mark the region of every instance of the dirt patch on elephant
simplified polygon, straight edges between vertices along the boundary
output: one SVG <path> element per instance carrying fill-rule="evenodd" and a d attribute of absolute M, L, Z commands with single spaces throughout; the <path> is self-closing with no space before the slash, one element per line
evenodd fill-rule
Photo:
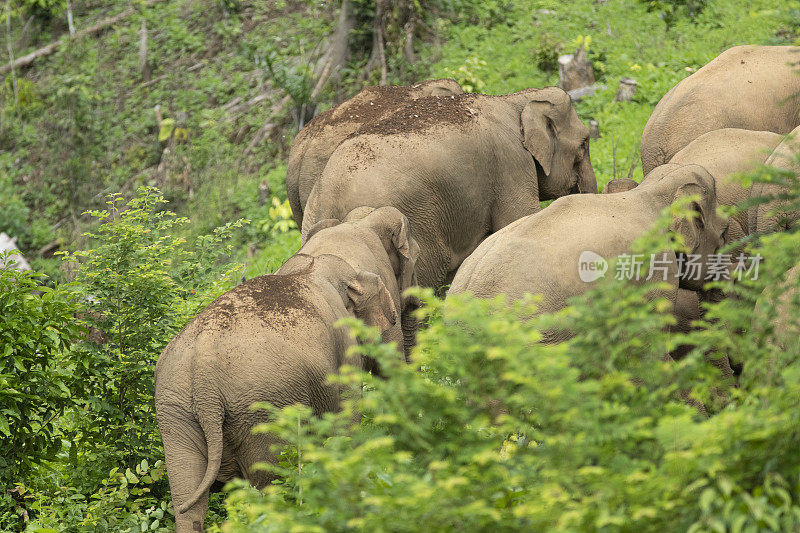
<path fill-rule="evenodd" d="M 302 317 L 315 312 L 313 305 L 305 296 L 308 290 L 303 273 L 284 275 L 270 275 L 260 276 L 247 281 L 214 301 L 198 317 L 201 328 L 224 329 L 230 327 L 236 316 L 257 316 L 267 324 L 279 326 L 295 326 Z"/>
<path fill-rule="evenodd" d="M 369 144 L 363 141 L 355 141 L 354 146 L 355 150 L 350 155 L 350 164 L 348 167 L 348 172 L 354 172 L 361 166 L 366 166 L 367 163 L 374 160 L 376 156 Z"/>
<path fill-rule="evenodd" d="M 306 125 L 303 131 L 308 138 L 312 138 L 322 133 L 327 126 L 333 127 L 345 123 L 352 125 L 356 129 L 349 137 L 364 133 L 386 135 L 424 131 L 438 124 L 458 125 L 470 123 L 477 113 L 470 105 L 477 99 L 475 94 L 466 94 L 447 96 L 417 96 L 416 88 L 405 86 L 384 86 L 382 87 L 367 87 L 355 97 L 359 102 L 349 101 L 326 111 L 316 117 Z"/>
<path fill-rule="evenodd" d="M 405 102 L 412 98 L 412 88 L 405 86 L 377 86 L 364 88 L 355 98 L 359 102 L 347 101 L 318 115 L 304 127 L 303 131 L 307 137 L 312 138 L 321 133 L 327 127 L 334 127 L 344 123 L 351 124 L 358 128 L 367 123 L 377 121 L 385 117 Z"/>
<path fill-rule="evenodd" d="M 477 110 L 474 105 L 477 96 L 473 94 L 463 94 L 448 96 L 428 96 L 412 100 L 398 101 L 393 105 L 396 109 L 386 116 L 365 123 L 353 134 L 349 138 L 362 134 L 391 135 L 413 133 L 425 131 L 437 125 L 460 126 L 466 127 L 472 123 L 477 116 Z"/>

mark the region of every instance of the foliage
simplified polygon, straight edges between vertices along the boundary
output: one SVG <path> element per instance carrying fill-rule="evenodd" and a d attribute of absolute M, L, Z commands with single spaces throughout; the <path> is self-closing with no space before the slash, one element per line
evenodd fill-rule
<path fill-rule="evenodd" d="M 82 320 L 95 332 L 94 341 L 72 357 L 78 382 L 84 395 L 87 419 L 80 418 L 73 438 L 97 449 L 106 449 L 130 468 L 143 458 L 155 461 L 160 454 L 153 411 L 153 370 L 158 354 L 185 322 L 214 297 L 228 287 L 233 274 L 240 266 L 218 261 L 229 256 L 231 246 L 224 241 L 245 222 L 240 220 L 216 229 L 212 234 L 199 236 L 191 245 L 173 233 L 189 221 L 161 208 L 165 201 L 154 188 L 140 188 L 138 196 L 127 202 L 118 195 L 109 195 L 106 209 L 89 212 L 101 222 L 95 233 L 85 234 L 96 242 L 92 249 L 76 252 L 66 259 L 81 264 L 76 281 L 86 301 Z"/>
<path fill-rule="evenodd" d="M 376 21 L 383 32 L 389 83 L 413 83 L 429 77 L 452 76 L 468 90 L 495 94 L 556 83 L 557 57 L 587 39 L 597 79 L 608 87 L 575 105 L 580 117 L 597 119 L 602 137 L 592 142 L 592 160 L 600 185 L 631 170 L 640 179 L 637 148 L 642 127 L 664 92 L 726 48 L 738 44 L 799 44 L 799 2 L 709 0 L 680 2 L 448 0 L 384 2 L 379 21 L 374 0 L 353 0 L 358 23 L 341 77 L 310 102 L 311 64 L 336 23 L 340 2 L 292 1 L 260 2 L 178 0 L 153 4 L 95 37 L 65 40 L 57 52 L 18 73 L 19 119 L 8 75 L 0 84 L 0 229 L 14 236 L 35 269 L 50 277 L 1 273 L 21 285 L 0 297 L 13 310 L 0 316 L 0 356 L 6 348 L 5 333 L 18 331 L 24 374 L 10 357 L 0 357 L 0 379 L 15 386 L 0 390 L 0 412 L 8 421 L 9 438 L 0 420 L 0 458 L 27 456 L 1 471 L 0 529 L 101 531 L 172 528 L 171 507 L 152 410 L 152 366 L 165 342 L 202 307 L 233 283 L 234 264 L 243 262 L 247 278 L 275 271 L 301 244 L 288 214 L 284 184 L 288 148 L 296 125 L 380 79 L 373 44 Z M 303 409 L 288 410 L 274 422 L 289 444 L 278 470 L 286 477 L 263 496 L 240 486 L 230 497 L 212 496 L 211 530 L 230 515 L 233 529 L 263 527 L 251 522 L 269 513 L 270 529 L 412 529 L 421 522 L 440 529 L 691 529 L 696 530 L 797 529 L 797 380 L 791 369 L 796 351 L 775 349 L 777 281 L 795 260 L 798 242 L 787 234 L 764 238 L 764 281 L 725 288 L 739 297 L 709 307 L 704 331 L 685 337 L 664 335 L 664 301 L 645 304 L 644 290 L 611 283 L 561 315 L 524 322 L 529 306 L 453 299 L 442 303 L 426 297 L 429 324 L 411 367 L 389 366 L 390 381 L 351 375 L 342 378 L 354 386 L 366 381 L 362 424 L 351 430 L 347 412 L 313 421 Z M 24 0 L 13 4 L 11 43 L 17 58 L 65 35 L 62 0 Z M 79 28 L 129 8 L 128 0 L 73 3 Z M 727 355 L 745 368 L 734 389 L 707 368 L 704 357 Z M 535 345 L 540 330 L 555 327 L 578 329 L 583 335 L 560 348 Z M 80 262 L 77 285 L 60 286 L 62 261 L 40 251 L 57 246 Z M 680 342 L 698 349 L 677 366 L 650 362 Z M 145 83 L 138 68 L 139 32 L 146 22 L 152 79 Z M 705 421 L 675 395 L 690 384 L 713 417 Z M 640 89 L 632 102 L 612 102 L 619 78 L 634 77 Z M 307 110 L 265 116 L 287 92 Z M 364 329 L 368 354 L 393 359 Z M 755 327 L 749 305 L 760 297 L 765 304 Z M 249 147 L 267 119 L 273 134 Z M 153 109 L 158 104 L 166 116 L 160 133 Z M 14 391 L 35 395 L 42 401 L 21 402 Z M 770 175 L 774 183 L 783 180 L 797 198 L 788 176 Z M 26 424 L 7 411 L 26 413 Z"/>
<path fill-rule="evenodd" d="M 652 11 L 658 13 L 659 17 L 664 20 L 667 30 L 683 15 L 693 19 L 701 12 L 707 0 L 638 0 L 647 5 L 648 11 Z"/>
<path fill-rule="evenodd" d="M 27 531 L 58 531 L 68 532 L 91 531 L 103 532 L 112 531 L 154 531 L 165 532 L 174 530 L 173 511 L 167 501 L 151 494 L 151 486 L 165 480 L 166 468 L 161 460 L 150 466 L 145 459 L 138 464 L 121 472 L 118 466 L 112 469 L 96 491 L 88 497 L 73 488 L 67 489 L 53 497 L 38 495 L 39 499 L 31 506 L 37 518 L 28 525 Z"/>
<path fill-rule="evenodd" d="M 0 268 L 0 482 L 5 487 L 11 487 L 13 482 L 30 474 L 35 467 L 45 461 L 54 459 L 62 447 L 56 424 L 57 418 L 76 404 L 76 399 L 69 394 L 69 387 L 75 380 L 64 364 L 64 353 L 69 352 L 75 339 L 81 331 L 71 318 L 77 306 L 74 296 L 64 287 L 49 288 L 39 285 L 40 275 L 11 268 Z M 10 263 L 14 258 L 4 251 L 0 256 L 0 265 Z M 3 494 L 4 504 L 10 503 L 11 494 Z M 6 520 L 0 516 L 0 528 Z"/>
<path fill-rule="evenodd" d="M 356 350 L 381 361 L 386 380 L 350 370 L 336 380 L 355 389 L 363 382 L 363 398 L 348 402 L 343 412 L 314 419 L 306 407 L 286 407 L 267 428 L 286 442 L 281 463 L 272 467 L 284 480 L 259 494 L 239 488 L 230 495 L 228 505 L 244 511 L 230 520 L 231 531 L 414 531 L 422 523 L 429 530 L 596 530 L 785 531 L 800 528 L 800 459 L 794 451 L 800 443 L 797 403 L 800 398 L 799 347 L 777 350 L 762 329 L 750 327 L 754 300 L 796 261 L 797 234 L 779 234 L 764 240 L 765 269 L 758 279 L 724 287 L 741 297 L 710 306 L 705 328 L 683 337 L 666 334 L 663 326 L 671 321 L 667 301 L 647 299 L 653 285 L 633 287 L 610 277 L 557 316 L 527 320 L 535 302 L 509 304 L 501 297 L 488 301 L 457 295 L 441 302 L 429 291 L 420 291 L 427 328 L 421 332 L 411 365 L 400 364 L 392 348 L 381 344 L 377 332 L 353 322 L 347 323 L 363 343 Z M 736 389 L 705 358 L 720 355 L 747 359 Z M 556 323 L 582 332 L 572 340 L 558 345 L 540 345 L 541 331 Z M 659 251 L 668 245 L 665 222 L 637 244 L 640 251 Z M 664 355 L 684 340 L 698 347 L 678 363 L 664 361 Z M 710 417 L 685 402 L 689 389 L 693 398 L 703 400 Z M 362 424 L 348 425 L 354 411 L 362 413 Z"/>
<path fill-rule="evenodd" d="M 4 461 L 0 468 L 0 477 L 15 490 L 3 496 L 0 518 L 18 529 L 21 515 L 47 525 L 66 521 L 81 530 L 111 531 L 134 524 L 156 532 L 165 518 L 167 485 L 160 459 L 163 455 L 153 412 L 153 370 L 160 351 L 183 325 L 214 298 L 232 286 L 240 265 L 230 262 L 230 236 L 247 222 L 237 220 L 189 241 L 175 233 L 189 221 L 163 209 L 164 200 L 157 189 L 144 187 L 127 203 L 118 195 L 110 195 L 106 209 L 89 213 L 100 221 L 95 231 L 86 235 L 94 247 L 68 255 L 64 260 L 79 265 L 75 283 L 63 288 L 38 287 L 35 275 L 0 269 L 0 307 L 4 310 L 0 333 L 3 356 L 0 425 Z M 33 288 L 45 292 L 41 297 L 29 294 Z"/>

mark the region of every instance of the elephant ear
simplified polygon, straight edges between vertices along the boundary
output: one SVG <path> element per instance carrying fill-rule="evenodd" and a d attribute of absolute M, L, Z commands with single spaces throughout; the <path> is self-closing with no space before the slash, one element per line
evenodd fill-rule
<path fill-rule="evenodd" d="M 555 87 L 550 87 L 537 92 L 524 107 L 521 116 L 521 124 L 523 139 L 523 144 L 542 168 L 545 174 L 549 176 L 556 148 L 556 138 L 561 125 L 564 130 L 569 118 L 569 112 L 571 108 L 571 102 L 569 96 L 562 90 Z"/>
<path fill-rule="evenodd" d="M 419 246 L 413 237 L 408 218 L 394 207 L 384 207 L 372 212 L 369 222 L 380 237 L 392 261 L 399 290 L 401 294 L 407 289 L 417 284 L 416 279 L 416 265 L 419 254 Z"/>
<path fill-rule="evenodd" d="M 397 276 L 399 289 L 401 294 L 407 289 L 416 284 L 416 264 L 419 254 L 419 246 L 411 235 L 410 225 L 407 218 L 402 214 L 392 234 L 392 242 L 397 252 L 400 259 L 400 270 Z"/>
<path fill-rule="evenodd" d="M 704 192 L 701 186 L 695 183 L 688 183 L 678 188 L 673 198 L 673 203 L 680 198 L 688 196 L 698 196 L 702 199 L 700 201 L 692 201 L 687 208 L 694 214 L 691 218 L 681 217 L 674 219 L 670 226 L 670 230 L 683 236 L 688 253 L 693 253 L 699 248 L 702 234 L 706 227 L 708 213 L 705 212 L 704 203 L 702 200 Z"/>
<path fill-rule="evenodd" d="M 341 222 L 337 219 L 323 219 L 314 224 L 308 231 L 305 238 L 305 242 L 307 242 L 317 233 L 322 230 L 339 225 Z"/>
<path fill-rule="evenodd" d="M 356 317 L 364 321 L 367 325 L 377 327 L 383 332 L 389 329 L 397 323 L 398 317 L 394 302 L 382 279 L 377 274 L 362 270 L 347 284 L 347 298 L 346 307 Z"/>

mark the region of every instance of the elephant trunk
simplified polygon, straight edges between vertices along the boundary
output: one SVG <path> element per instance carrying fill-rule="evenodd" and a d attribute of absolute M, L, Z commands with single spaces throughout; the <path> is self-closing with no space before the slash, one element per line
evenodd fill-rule
<path fill-rule="evenodd" d="M 580 165 L 580 174 L 578 182 L 578 192 L 584 194 L 597 194 L 598 192 L 596 178 L 587 153 Z"/>

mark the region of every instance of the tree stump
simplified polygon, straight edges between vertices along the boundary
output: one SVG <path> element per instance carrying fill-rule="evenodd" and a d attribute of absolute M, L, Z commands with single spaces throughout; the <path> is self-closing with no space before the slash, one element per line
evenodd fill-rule
<path fill-rule="evenodd" d="M 630 78 L 625 77 L 620 80 L 617 92 L 614 101 L 631 101 L 636 93 L 637 92 L 638 84 L 636 81 Z"/>
<path fill-rule="evenodd" d="M 269 183 L 265 180 L 259 183 L 259 205 L 262 206 L 266 205 L 270 202 L 271 196 L 271 191 Z"/>
<path fill-rule="evenodd" d="M 598 121 L 592 118 L 589 122 L 589 127 L 590 135 L 589 135 L 591 139 L 596 139 L 600 138 L 599 125 Z"/>
<path fill-rule="evenodd" d="M 558 61 L 559 79 L 558 86 L 567 92 L 586 87 L 592 86 L 595 82 L 592 66 L 582 42 L 575 53 L 559 56 Z"/>

